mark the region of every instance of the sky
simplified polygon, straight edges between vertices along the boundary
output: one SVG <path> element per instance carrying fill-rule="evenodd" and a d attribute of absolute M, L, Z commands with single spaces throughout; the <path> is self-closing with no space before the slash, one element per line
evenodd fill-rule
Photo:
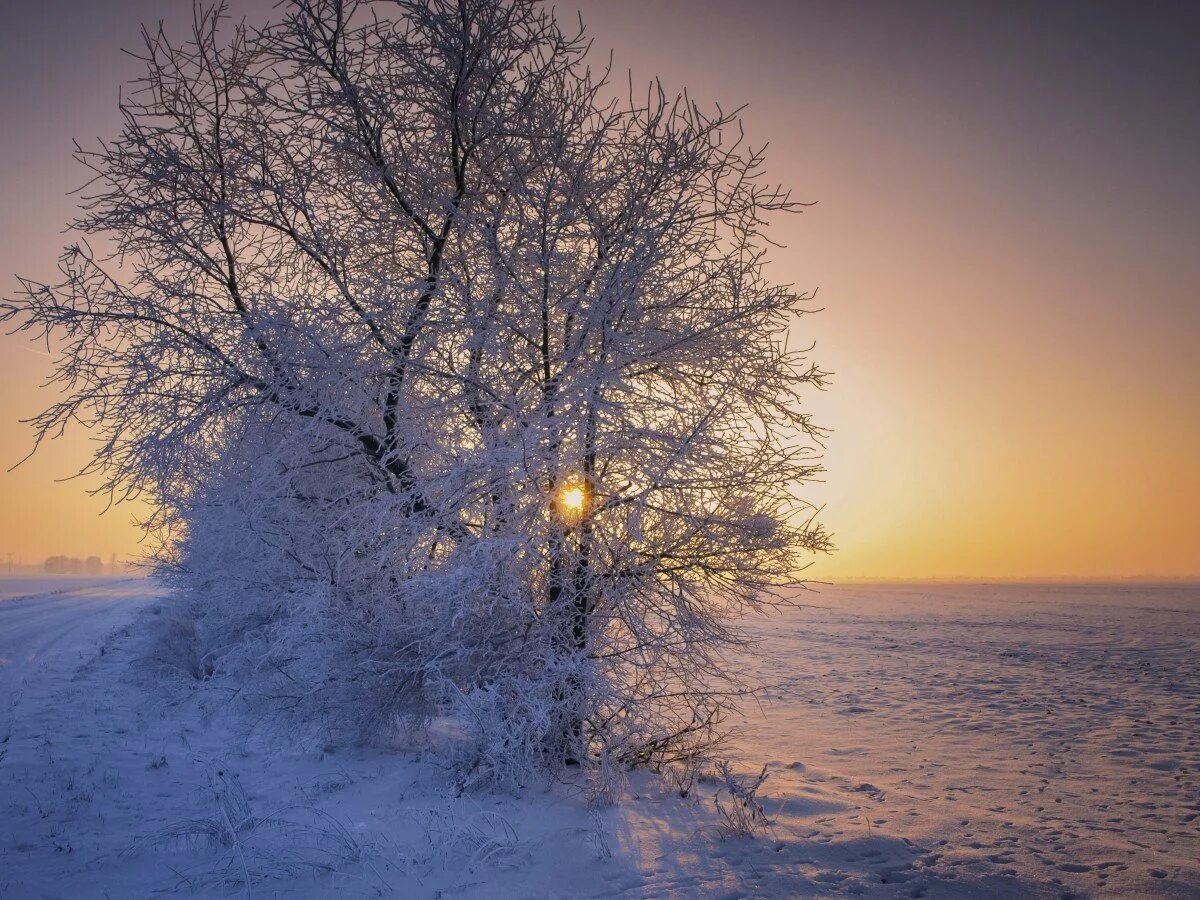
<path fill-rule="evenodd" d="M 831 428 L 825 480 L 803 492 L 818 505 L 839 549 L 806 572 L 815 579 L 1200 576 L 1200 9 L 1196 3 L 806 2 L 802 0 L 576 0 L 557 5 L 564 18 L 580 10 L 595 40 L 598 64 L 612 51 L 616 70 L 731 107 L 747 103 L 745 125 L 755 143 L 769 142 L 768 172 L 815 207 L 777 223 L 773 277 L 817 292 L 822 313 L 802 319 L 791 338 L 836 374 L 830 389 L 810 402 L 819 422 Z M 120 48 L 134 46 L 140 21 L 187 22 L 189 0 L 43 0 L 11 5 L 0 40 L 0 293 L 12 293 L 14 273 L 50 278 L 83 174 L 70 159 L 71 142 L 115 133 L 117 89 L 138 67 Z M 69 475 L 87 458 L 89 435 L 77 431 L 0 476 L 0 556 L 36 563 L 51 553 L 136 555 L 135 507 L 112 508 Z M 0 460 L 6 469 L 29 451 L 32 433 L 17 421 L 45 405 L 49 358 L 20 336 L 0 336 Z M 258 20 L 271 0 L 234 0 L 232 8 Z"/>

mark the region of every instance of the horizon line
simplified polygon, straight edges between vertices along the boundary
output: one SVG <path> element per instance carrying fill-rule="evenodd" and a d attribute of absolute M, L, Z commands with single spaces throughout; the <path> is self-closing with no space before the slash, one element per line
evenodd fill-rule
<path fill-rule="evenodd" d="M 1200 584 L 1200 574 L 1180 575 L 1160 575 L 1151 573 L 1138 575 L 1116 576 L 1086 575 L 1057 575 L 1006 576 L 990 575 L 923 576 L 838 576 L 808 579 L 808 583 L 819 583 L 836 584 L 840 583 L 909 584 L 965 583 L 1088 584 L 1150 583 L 1161 584 Z"/>

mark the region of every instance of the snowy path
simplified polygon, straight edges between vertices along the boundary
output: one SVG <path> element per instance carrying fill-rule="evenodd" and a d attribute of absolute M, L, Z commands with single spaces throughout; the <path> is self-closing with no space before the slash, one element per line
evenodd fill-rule
<path fill-rule="evenodd" d="M 28 684 L 47 686 L 74 672 L 84 660 L 94 654 L 105 636 L 132 618 L 144 602 L 154 595 L 154 589 L 143 579 L 0 579 L 0 761 L 7 753 L 15 719 L 21 715 L 22 697 Z"/>
<path fill-rule="evenodd" d="M 3 596 L 6 585 L 0 584 L 0 697 L 4 697 L 15 682 L 52 651 L 78 653 L 81 649 L 94 644 L 124 619 L 131 618 L 139 605 L 129 601 L 149 596 L 144 581 L 131 580 L 86 582 L 80 585 L 70 583 L 39 591 L 39 585 L 22 582 L 20 590 L 32 589 L 33 593 L 20 593 L 17 597 Z"/>

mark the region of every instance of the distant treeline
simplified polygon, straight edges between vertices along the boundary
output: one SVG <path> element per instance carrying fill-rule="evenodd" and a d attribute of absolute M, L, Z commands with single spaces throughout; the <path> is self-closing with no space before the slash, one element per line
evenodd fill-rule
<path fill-rule="evenodd" d="M 82 574 L 99 575 L 104 573 L 104 564 L 98 556 L 90 556 L 84 559 L 62 555 L 48 557 L 44 564 L 45 572 L 49 574 L 65 574 L 78 575 Z"/>

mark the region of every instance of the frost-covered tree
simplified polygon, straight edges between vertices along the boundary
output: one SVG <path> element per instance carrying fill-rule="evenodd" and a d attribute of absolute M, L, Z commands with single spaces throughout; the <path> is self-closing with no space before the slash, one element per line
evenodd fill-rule
<path fill-rule="evenodd" d="M 52 341 L 60 398 L 35 420 L 40 438 L 80 421 L 102 438 L 90 468 L 115 495 L 147 495 L 164 567 L 205 600 L 232 637 L 218 652 L 232 661 L 240 642 L 245 671 L 272 672 L 275 701 L 309 717 L 366 733 L 449 711 L 473 736 L 472 778 L 518 779 L 530 769 L 567 760 L 658 764 L 708 745 L 739 682 L 723 664 L 742 613 L 772 602 L 827 539 L 795 488 L 817 472 L 821 434 L 801 405 L 801 391 L 822 386 L 825 374 L 785 340 L 809 298 L 767 278 L 765 220 L 799 206 L 763 178 L 764 153 L 746 145 L 737 115 L 653 87 L 621 93 L 585 62 L 588 43 L 533 0 L 290 0 L 276 22 L 257 31 L 228 22 L 223 9 L 197 10 L 189 37 L 174 43 L 161 29 L 144 33 L 145 74 L 121 102 L 124 126 L 117 138 L 76 154 L 92 174 L 57 283 L 22 281 L 22 295 L 3 304 L 3 319 Z"/>

